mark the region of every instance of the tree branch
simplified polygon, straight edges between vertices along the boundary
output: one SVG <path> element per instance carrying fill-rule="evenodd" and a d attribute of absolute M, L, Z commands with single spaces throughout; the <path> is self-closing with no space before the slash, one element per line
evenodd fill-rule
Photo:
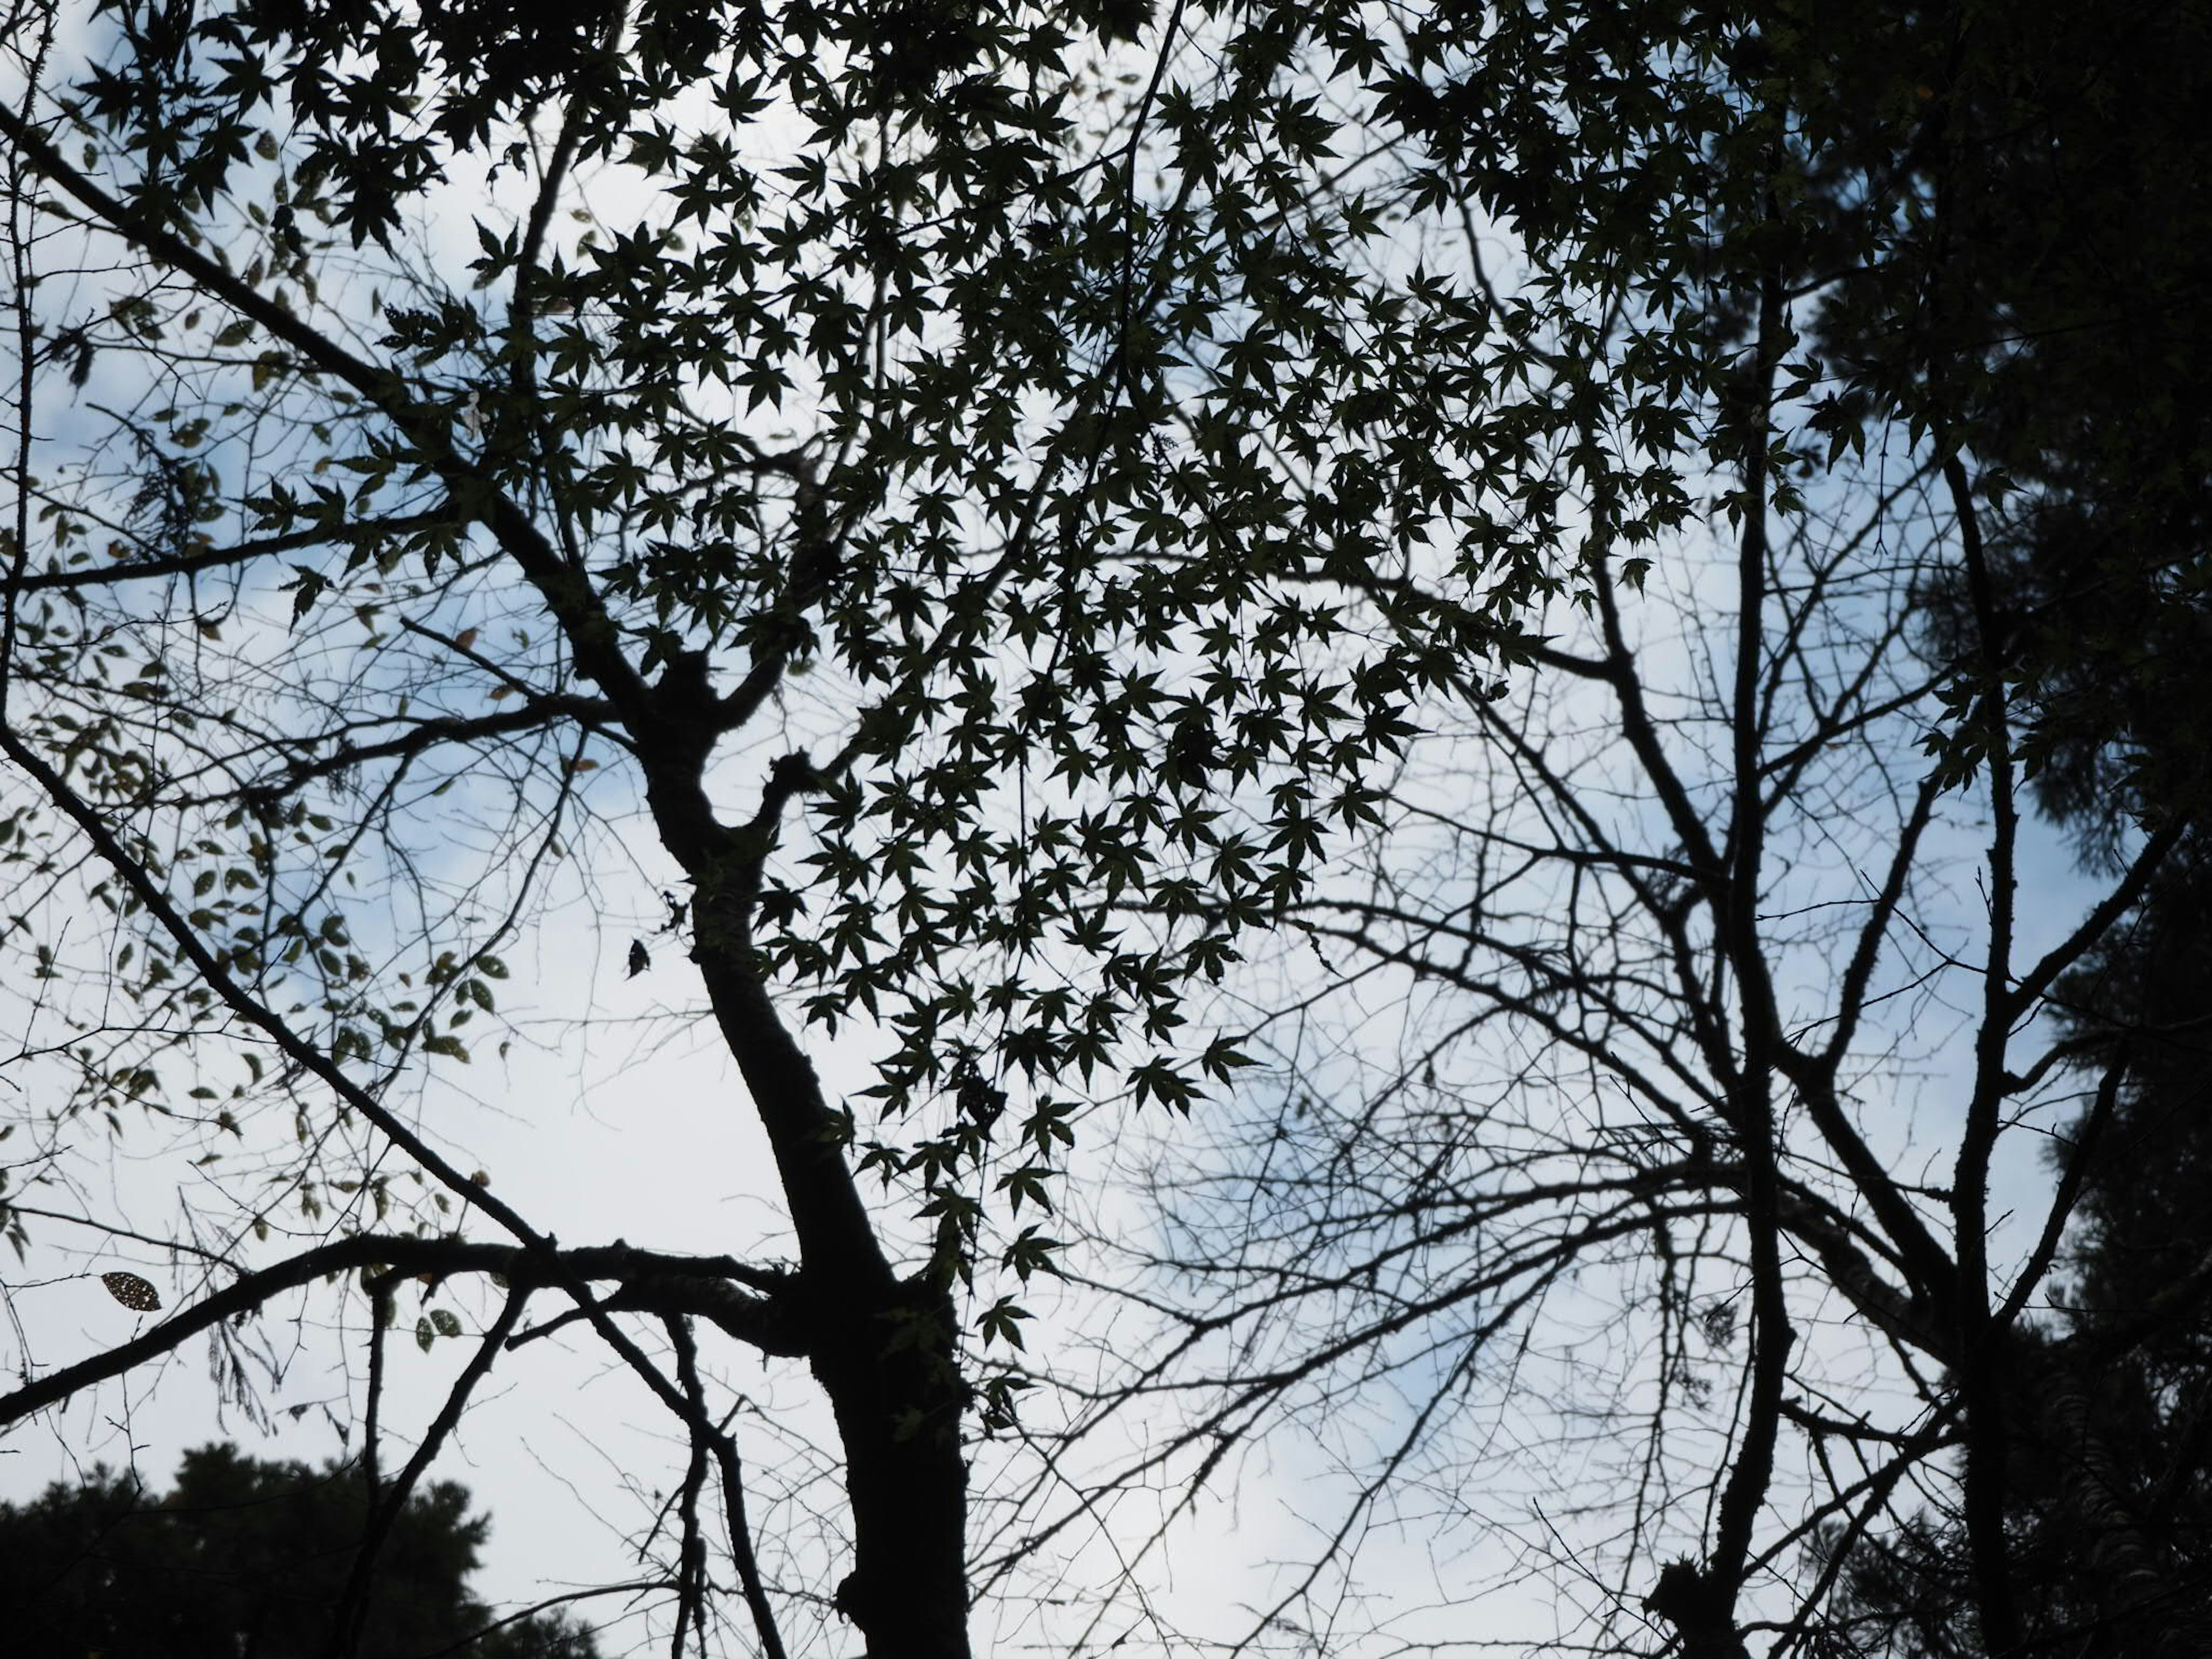
<path fill-rule="evenodd" d="M 326 1244 L 250 1273 L 122 1344 L 0 1396 L 0 1425 L 12 1423 L 157 1357 L 216 1323 L 253 1311 L 277 1294 L 335 1273 L 375 1267 L 410 1274 L 498 1273 L 517 1287 L 563 1289 L 591 1280 L 621 1279 L 641 1312 L 694 1311 L 765 1353 L 795 1356 L 805 1352 L 792 1304 L 797 1291 L 793 1275 L 726 1259 L 662 1255 L 620 1244 L 564 1250 L 363 1233 Z M 730 1281 L 753 1285 L 762 1293 L 748 1297 Z"/>

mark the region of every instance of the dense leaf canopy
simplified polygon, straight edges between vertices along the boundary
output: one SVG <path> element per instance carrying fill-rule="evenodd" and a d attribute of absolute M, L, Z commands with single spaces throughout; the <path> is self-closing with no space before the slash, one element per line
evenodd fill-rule
<path fill-rule="evenodd" d="M 356 1470 L 257 1461 L 216 1444 L 185 1454 L 172 1491 L 159 1494 L 102 1468 L 26 1504 L 0 1504 L 0 1591 L 7 1600 L 11 1650 L 43 1659 L 99 1652 L 174 1656 L 174 1659 L 234 1659 L 241 1652 L 312 1654 L 327 1641 L 329 1614 L 340 1603 L 368 1504 Z M 592 1638 L 560 1614 L 501 1622 L 467 1592 L 489 1522 L 468 1513 L 470 1494 L 451 1481 L 422 1489 L 398 1510 L 362 1633 L 360 1651 L 386 1659 L 407 1659 L 446 1650 L 497 1659 L 593 1659 Z"/>

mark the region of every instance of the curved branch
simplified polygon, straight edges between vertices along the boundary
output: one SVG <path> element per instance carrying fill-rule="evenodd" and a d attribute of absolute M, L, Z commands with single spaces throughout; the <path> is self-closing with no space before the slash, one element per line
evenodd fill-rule
<path fill-rule="evenodd" d="M 345 538 L 362 538 L 453 524 L 451 512 L 411 514 L 368 522 L 318 526 L 222 548 L 208 548 L 187 554 L 176 554 L 98 567 L 88 567 L 11 576 L 0 587 L 0 593 L 10 597 L 27 592 L 110 586 L 125 581 L 198 573 L 246 564 L 264 557 L 303 550 Z"/>
<path fill-rule="evenodd" d="M 374 1267 L 405 1274 L 500 1273 L 516 1287 L 564 1289 L 591 1280 L 621 1279 L 625 1288 L 615 1297 L 591 1304 L 599 1319 L 609 1310 L 696 1313 L 766 1353 L 795 1357 L 804 1352 L 799 1325 L 789 1304 L 793 1276 L 727 1259 L 664 1255 L 622 1244 L 563 1250 L 364 1233 L 331 1243 L 250 1273 L 123 1344 L 0 1396 L 0 1425 L 10 1424 L 158 1357 L 214 1324 L 251 1312 L 276 1295 L 334 1273 Z M 748 1295 L 730 1281 L 754 1285 L 762 1294 Z"/>

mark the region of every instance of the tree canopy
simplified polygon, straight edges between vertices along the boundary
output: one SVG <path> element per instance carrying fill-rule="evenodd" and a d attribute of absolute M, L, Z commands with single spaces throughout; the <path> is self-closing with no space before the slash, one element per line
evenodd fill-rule
<path fill-rule="evenodd" d="M 341 1600 L 368 1510 L 361 1483 L 343 1463 L 317 1469 L 244 1457 L 234 1446 L 211 1445 L 185 1454 L 172 1490 L 158 1494 L 101 1467 L 76 1484 L 57 1483 L 27 1504 L 0 1503 L 0 1590 L 5 1590 L 12 1650 L 38 1659 L 76 1659 L 88 1652 L 174 1655 L 176 1659 L 234 1659 L 240 1653 L 313 1653 L 325 1640 L 327 1613 Z M 362 1653 L 400 1659 L 447 1650 L 501 1659 L 593 1659 L 595 1644 L 562 1613 L 501 1621 L 467 1592 L 489 1523 L 469 1514 L 470 1495 L 459 1484 L 441 1480 L 418 1490 L 395 1513 L 381 1572 L 369 1591 L 359 1644 Z"/>
<path fill-rule="evenodd" d="M 2118 35 L 2026 5 L 1988 13 L 1517 9 L 1439 17 L 1428 40 L 1454 72 L 1407 96 L 1441 177 L 1525 229 L 1538 295 L 1621 280 L 1588 349 L 1610 365 L 1675 348 L 1680 394 L 1713 465 L 1711 528 L 1681 526 L 1656 566 L 1587 537 L 1577 550 L 1594 591 L 1549 610 L 1513 696 L 1429 703 L 1376 837 L 1298 902 L 1272 942 L 1286 988 L 1249 1048 L 1285 1079 L 1285 1095 L 1246 1095 L 1159 1151 L 1153 1186 L 1175 1232 L 1121 1250 L 1133 1287 L 1171 1284 L 1176 1321 L 1126 1382 L 1200 1401 L 1170 1453 L 1203 1473 L 1287 1421 L 1354 1475 L 1245 1639 L 1280 1621 L 1334 1637 L 1399 1528 L 1509 1536 L 1500 1581 L 1539 1575 L 1566 1611 L 1527 1644 L 1685 1652 L 2105 1651 L 2198 1645 L 2194 1379 L 2155 1356 L 2202 1331 L 2202 1255 L 2158 1189 L 2194 1186 L 2179 1102 L 2196 1099 L 2203 988 L 2177 955 L 2202 794 L 2200 701 L 2185 690 L 2203 617 L 2194 342 L 2205 285 L 2188 126 L 2206 91 L 2201 9 L 2170 7 Z M 2038 800 L 2094 855 L 2078 883 L 2059 883 L 2029 813 Z M 2106 1249 L 2160 1267 L 2115 1297 Z M 1395 1641 L 1454 1640 L 1449 1615 L 1387 1626 Z"/>
<path fill-rule="evenodd" d="M 1395 268 L 1383 203 L 1312 185 L 1336 126 L 1285 67 L 1314 37 L 1174 15 L 1133 81 L 1115 55 L 1127 18 L 732 7 L 523 11 L 129 5 L 24 14 L 4 131 L 14 169 L 17 466 L 6 657 L 14 928 L 67 1103 L 32 1112 L 39 1145 L 9 1212 L 19 1239 L 41 1212 L 77 1219 L 82 1138 L 155 1134 L 182 1165 L 221 1170 L 213 1211 L 181 1185 L 171 1221 L 103 1214 L 93 1224 L 183 1247 L 182 1311 L 142 1340 L 163 1347 L 340 1271 L 368 1297 L 365 1477 L 377 1489 L 383 1330 L 409 1278 L 499 1282 L 481 1310 L 422 1314 L 422 1340 L 472 1330 L 477 1355 L 380 1504 L 397 1504 L 549 1291 L 686 1428 L 678 1623 L 705 1627 L 701 1492 L 711 1467 L 757 1640 L 780 1647 L 737 1458 L 690 1322 L 811 1372 L 835 1418 L 851 1559 L 809 1563 L 805 1619 L 848 1618 L 878 1653 L 966 1651 L 966 1425 L 1012 1423 L 1025 1279 L 1055 1265 L 1047 1216 L 1082 1086 L 1182 1109 L 1243 1058 L 1179 1009 L 1307 879 L 1329 834 L 1373 814 L 1365 769 L 1398 743 L 1418 684 L 1509 647 L 1516 607 L 1556 576 L 1545 400 L 1524 394 L 1477 284 Z M 558 863 L 582 860 L 587 885 L 636 855 L 666 906 L 633 940 L 633 970 L 685 957 L 775 1164 L 782 1223 L 744 1258 L 556 1243 L 421 1126 L 424 1081 L 481 1054 Z M 805 1045 L 860 1019 L 885 1044 L 857 1099 L 830 1098 Z M 1438 560 L 1453 598 L 1428 613 L 1345 585 L 1416 552 Z M 40 1372 L 5 1407 L 18 1418 L 134 1364 L 133 1345 Z M 59 267 L 103 272 L 94 295 L 45 279 Z M 1168 77 L 1194 32 L 1219 54 Z M 1482 419 L 1496 372 L 1519 418 Z"/>
<path fill-rule="evenodd" d="M 599 1355 L 673 1425 L 658 1637 L 705 1650 L 729 1601 L 750 1650 L 963 1656 L 980 1601 L 1020 1601 L 1043 1641 L 1173 1640 L 1146 1577 L 1226 1461 L 1295 1424 L 1340 1461 L 1340 1505 L 1232 1644 L 1340 1640 L 1364 1531 L 1429 1480 L 1547 1565 L 1561 1642 L 1706 1659 L 1885 1639 L 1878 1568 L 1939 1535 L 1963 1562 L 1940 1614 L 1994 1654 L 2049 1636 L 2017 1519 L 2057 1418 L 2021 1379 L 2146 1358 L 2197 1317 L 2197 1256 L 2172 1238 L 2154 1318 L 2039 1325 L 2054 1272 L 2123 1236 L 2100 1146 L 2156 1105 L 2140 1030 L 2193 1019 L 2115 991 L 2199 837 L 2202 732 L 2160 709 L 2192 696 L 2202 620 L 2201 193 L 2189 147 L 2205 96 L 2201 7 L 2110 30 L 2045 7 L 1260 5 L 270 3 L 19 3 L 4 46 L 11 511 L 0 642 L 0 848 L 21 1027 L 4 1226 L 44 1296 L 100 1276 L 140 1328 L 88 1352 L 25 1321 L 4 1424 L 113 1388 L 204 1334 L 226 1393 L 250 1401 L 256 1334 L 314 1307 L 355 1371 L 359 1536 L 328 1639 L 364 1648 L 378 1565 L 437 1455 L 537 1356 L 568 1344 Z M 590 1204 L 544 1214 L 468 1155 L 465 1090 L 543 1028 L 590 1032 L 597 1004 L 562 942 L 583 930 L 673 997 L 727 1063 L 726 1126 L 669 1157 L 769 1168 L 770 1220 L 713 1252 L 605 1239 Z M 744 1382 L 763 1365 L 821 1408 L 815 1446 L 764 1477 Z M 2094 842 L 2094 886 L 2039 908 L 2031 814 L 2039 798 Z M 406 1305 L 417 1345 L 466 1351 L 443 1401 L 399 1425 L 389 1349 Z M 1097 1364 L 1030 1338 L 1097 1321 L 1118 1332 Z M 2023 1197 L 2018 1146 L 2059 1148 Z"/>

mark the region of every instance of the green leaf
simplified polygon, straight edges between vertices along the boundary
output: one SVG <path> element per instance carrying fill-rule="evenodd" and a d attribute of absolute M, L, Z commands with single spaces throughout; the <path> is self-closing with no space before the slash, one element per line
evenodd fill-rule
<path fill-rule="evenodd" d="M 1017 1351 L 1024 1349 L 1025 1342 L 1019 1326 L 1032 1316 L 1014 1303 L 1011 1297 L 1002 1297 L 976 1317 L 975 1325 L 981 1333 L 984 1345 L 987 1348 L 994 1342 L 1003 1342 Z"/>

